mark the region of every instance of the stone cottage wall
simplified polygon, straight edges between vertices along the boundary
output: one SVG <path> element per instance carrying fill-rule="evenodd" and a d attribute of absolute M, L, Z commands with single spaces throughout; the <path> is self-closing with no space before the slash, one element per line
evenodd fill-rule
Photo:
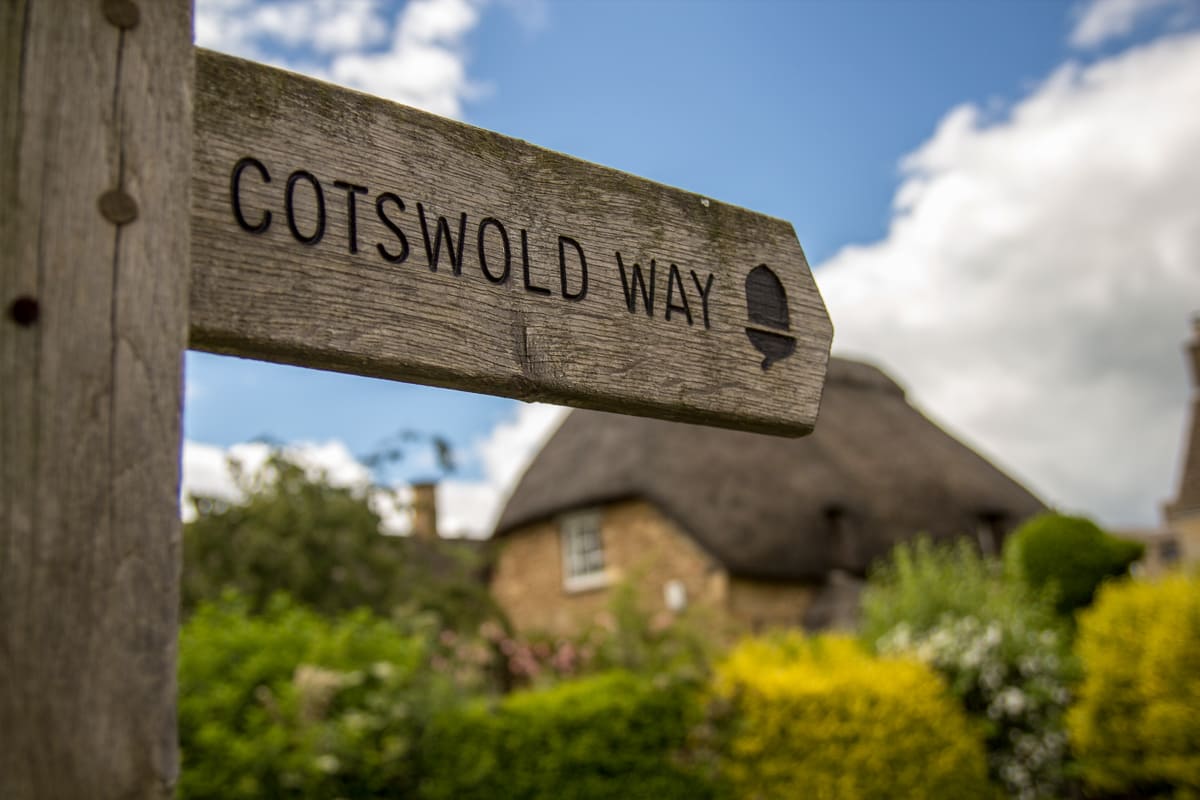
<path fill-rule="evenodd" d="M 565 589 L 558 520 L 543 521 L 503 536 L 491 583 L 492 595 L 518 630 L 569 634 L 603 622 L 611 603 L 613 590 L 624 580 L 634 586 L 642 609 L 665 620 L 670 616 L 664 589 L 671 580 L 682 583 L 691 615 L 716 637 L 780 627 L 800 627 L 817 589 L 810 585 L 732 577 L 675 524 L 654 506 L 640 499 L 612 504 L 601 509 L 601 534 L 605 551 L 608 579 L 604 585 L 579 592 Z"/>
<path fill-rule="evenodd" d="M 732 578 L 729 583 L 728 604 L 728 613 L 740 629 L 747 632 L 756 632 L 776 628 L 801 627 L 805 614 L 815 595 L 816 590 L 813 585 L 738 578 Z"/>
<path fill-rule="evenodd" d="M 626 580 L 635 587 L 641 607 L 651 614 L 670 615 L 663 589 L 669 581 L 679 581 L 684 587 L 688 605 L 702 614 L 719 617 L 724 612 L 727 580 L 724 570 L 657 509 L 645 501 L 631 499 L 601 508 L 601 535 L 605 551 L 607 580 L 604 586 L 580 591 L 568 591 L 564 585 L 561 539 L 557 520 L 544 521 L 504 535 L 490 585 L 493 596 L 518 630 L 572 633 L 604 620 L 615 586 Z"/>

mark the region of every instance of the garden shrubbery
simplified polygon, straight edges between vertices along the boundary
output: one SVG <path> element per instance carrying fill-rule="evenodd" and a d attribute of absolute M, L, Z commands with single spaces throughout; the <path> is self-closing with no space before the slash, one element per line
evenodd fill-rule
<path fill-rule="evenodd" d="M 1159 795 L 1200 798 L 1200 576 L 1173 575 L 1156 582 L 1129 582 L 1102 587 L 1094 607 L 1081 614 L 1077 648 L 1086 674 L 1079 690 L 1079 701 L 1067 716 L 1071 738 L 1084 779 L 1095 790 L 1145 797 Z"/>
<path fill-rule="evenodd" d="M 926 537 L 919 537 L 912 542 L 897 544 L 888 557 L 875 565 L 862 598 L 861 632 L 868 641 L 874 641 L 902 623 L 918 634 L 943 624 L 946 618 L 975 617 L 988 620 L 1019 619 L 1028 627 L 1040 629 L 1061 628 L 1062 622 L 1055 613 L 1049 594 L 1005 576 L 996 560 L 985 557 L 965 538 L 948 544 L 936 544 Z"/>
<path fill-rule="evenodd" d="M 181 798 L 355 798 L 621 800 L 924 797 L 1020 798 L 1093 797 L 1200 797 L 1200 577 L 1171 577 L 1154 584 L 1119 580 L 1141 547 L 1109 536 L 1085 520 L 1048 515 L 1035 519 L 1008 540 L 1003 562 L 981 556 L 969 542 L 938 546 L 923 538 L 900 546 L 873 571 L 863 597 L 861 640 L 788 634 L 746 640 L 719 659 L 701 619 L 653 618 L 638 608 L 632 586 L 616 587 L 611 608 L 594 626 L 572 637 L 514 633 L 487 600 L 472 565 L 452 554 L 381 536 L 366 494 L 336 488 L 282 459 L 268 463 L 275 472 L 241 503 L 202 503 L 185 536 L 185 606 L 189 612 L 180 644 Z"/>
<path fill-rule="evenodd" d="M 832 637 L 807 639 L 799 634 L 784 634 L 769 640 L 749 640 L 736 647 L 716 671 L 714 696 L 729 706 L 722 772 L 737 798 L 935 798 L 992 796 L 983 750 L 978 736 L 940 678 L 927 667 L 911 659 L 873 657 L 851 639 Z"/>
<path fill-rule="evenodd" d="M 703 800 L 714 795 L 708 781 L 685 763 L 685 752 L 689 731 L 699 712 L 696 686 L 617 671 L 580 679 L 544 689 L 514 693 L 493 706 L 479 702 L 439 716 L 432 724 L 423 744 L 424 771 L 420 794 L 425 800 L 491 800 L 500 796 L 517 800 Z"/>
<path fill-rule="evenodd" d="M 1067 616 L 1089 605 L 1097 589 L 1105 579 L 1126 575 L 1130 566 L 1143 556 L 1145 546 L 1106 533 L 1087 518 L 1048 513 L 1034 518 L 1023 525 L 1009 537 L 1005 547 L 1006 566 L 1018 577 L 1036 589 L 1054 592 L 1057 610 Z"/>
<path fill-rule="evenodd" d="M 332 621 L 279 595 L 258 615 L 248 614 L 248 602 L 229 593 L 221 601 L 201 605 L 182 630 L 180 643 L 179 724 L 183 763 L 178 795 L 186 800 L 256 798 L 374 798 L 385 788 L 398 796 L 413 788 L 415 747 L 421 728 L 435 707 L 452 695 L 452 686 L 427 668 L 429 638 L 417 632 L 408 633 L 362 609 Z"/>
<path fill-rule="evenodd" d="M 964 708 L 984 730 L 990 773 L 1015 798 L 1059 797 L 1065 785 L 1068 750 L 1063 716 L 1071 697 L 1069 688 L 1076 674 L 1067 627 L 1055 613 L 1050 597 L 1004 575 L 999 564 L 980 555 L 967 541 L 938 546 L 923 538 L 898 546 L 873 575 L 863 598 L 863 631 L 865 640 L 883 654 L 907 654 L 940 671 Z"/>

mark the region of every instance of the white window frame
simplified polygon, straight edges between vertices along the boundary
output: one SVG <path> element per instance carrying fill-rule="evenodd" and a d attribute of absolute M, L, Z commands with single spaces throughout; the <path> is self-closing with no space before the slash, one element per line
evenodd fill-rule
<path fill-rule="evenodd" d="M 569 592 L 585 591 L 606 586 L 609 582 L 601 525 L 601 514 L 599 510 L 593 509 L 564 515 L 559 518 L 560 537 L 564 588 Z"/>

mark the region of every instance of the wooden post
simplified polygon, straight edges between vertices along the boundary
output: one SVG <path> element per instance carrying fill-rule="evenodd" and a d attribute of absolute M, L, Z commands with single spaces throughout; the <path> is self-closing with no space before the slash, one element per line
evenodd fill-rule
<path fill-rule="evenodd" d="M 190 199 L 192 46 L 190 0 L 33 0 L 0 4 L 0 406 L 0 797 L 11 800 L 169 798 L 178 772 L 175 684 L 180 526 L 178 510 L 182 356 L 186 345 Z"/>

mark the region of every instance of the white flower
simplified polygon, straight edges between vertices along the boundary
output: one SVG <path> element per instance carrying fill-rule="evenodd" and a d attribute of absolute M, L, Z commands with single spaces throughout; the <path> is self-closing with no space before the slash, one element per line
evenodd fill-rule
<path fill-rule="evenodd" d="M 999 695 L 998 699 L 1007 715 L 1011 717 L 1018 716 L 1027 706 L 1027 700 L 1023 692 L 1017 687 L 1008 687 Z"/>

